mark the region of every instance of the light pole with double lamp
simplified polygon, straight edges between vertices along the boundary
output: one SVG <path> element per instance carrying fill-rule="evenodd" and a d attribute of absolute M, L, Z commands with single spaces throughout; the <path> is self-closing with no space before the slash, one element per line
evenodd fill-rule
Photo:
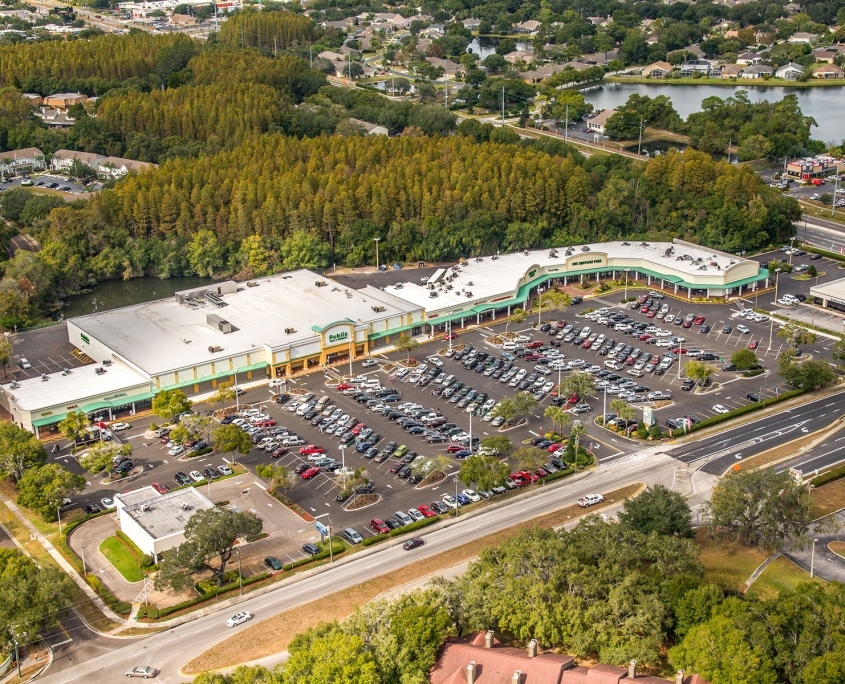
<path fill-rule="evenodd" d="M 378 271 L 380 265 L 379 262 L 379 257 L 378 244 L 380 240 L 381 239 L 377 237 L 373 239 L 375 243 L 376 267 Z"/>
<path fill-rule="evenodd" d="M 773 332 L 774 316 L 770 316 L 770 334 L 768 347 L 767 352 L 771 351 L 773 339 Z M 777 296 L 779 280 L 779 274 L 781 271 L 781 269 L 776 269 L 775 272 L 776 281 L 775 294 L 775 301 L 777 301 Z"/>

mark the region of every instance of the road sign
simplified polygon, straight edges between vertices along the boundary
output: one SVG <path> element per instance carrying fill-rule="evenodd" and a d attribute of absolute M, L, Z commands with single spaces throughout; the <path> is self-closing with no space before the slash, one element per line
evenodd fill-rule
<path fill-rule="evenodd" d="M 327 526 L 322 523 L 320 520 L 315 521 L 316 530 L 323 536 L 328 536 L 328 530 Z"/>
<path fill-rule="evenodd" d="M 652 426 L 657 422 L 654 415 L 654 409 L 651 407 L 643 407 L 643 420 L 644 424 L 650 428 Z"/>

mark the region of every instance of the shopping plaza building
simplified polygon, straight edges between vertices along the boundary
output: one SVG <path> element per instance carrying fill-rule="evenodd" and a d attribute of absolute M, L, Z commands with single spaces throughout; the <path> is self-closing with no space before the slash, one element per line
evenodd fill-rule
<path fill-rule="evenodd" d="M 614 242 L 474 258 L 437 271 L 432 277 L 381 288 L 370 286 L 355 290 L 312 271 L 299 270 L 243 283 L 230 281 L 176 293 L 170 298 L 69 319 L 66 323 L 70 343 L 95 362 L 66 374 L 58 373 L 1 385 L 0 402 L 11 414 L 14 422 L 37 432 L 61 421 L 69 412 L 79 410 L 105 420 L 148 407 L 153 396 L 162 389 L 181 389 L 189 396 L 212 392 L 220 383 L 279 378 L 378 352 L 403 336 L 433 336 L 450 323 L 456 326 L 477 324 L 510 315 L 514 307 L 527 308 L 532 297 L 551 286 L 586 280 L 622 279 L 683 297 L 723 298 L 742 295 L 769 285 L 769 274 L 756 262 L 676 240 L 672 243 L 640 243 Z"/>

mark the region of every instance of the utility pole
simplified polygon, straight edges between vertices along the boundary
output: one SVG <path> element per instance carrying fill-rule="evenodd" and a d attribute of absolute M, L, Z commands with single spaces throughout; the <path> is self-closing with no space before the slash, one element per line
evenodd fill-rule
<path fill-rule="evenodd" d="M 449 91 L 448 73 L 446 78 L 445 99 L 445 105 L 448 112 L 449 107 L 448 103 Z"/>
<path fill-rule="evenodd" d="M 310 67 L 313 71 L 313 47 L 314 46 L 310 45 L 309 46 Z"/>
<path fill-rule="evenodd" d="M 643 120 L 641 117 L 641 120 L 639 130 L 638 152 L 637 155 L 638 159 L 640 158 L 641 148 L 642 136 L 643 124 Z"/>
<path fill-rule="evenodd" d="M 568 142 L 568 103 L 565 107 L 565 142 Z"/>
<path fill-rule="evenodd" d="M 503 84 L 502 89 L 502 126 L 504 129 L 505 123 L 505 87 Z"/>
<path fill-rule="evenodd" d="M 836 177 L 832 203 L 831 210 L 831 216 L 834 216 L 835 212 L 835 208 L 837 199 L 838 187 L 839 176 L 837 172 Z M 805 221 L 805 238 L 806 236 L 806 219 Z"/>
<path fill-rule="evenodd" d="M 235 551 L 237 552 L 238 560 L 239 587 L 240 596 L 243 596 L 243 587 L 242 578 L 241 561 L 240 550 L 236 546 Z"/>

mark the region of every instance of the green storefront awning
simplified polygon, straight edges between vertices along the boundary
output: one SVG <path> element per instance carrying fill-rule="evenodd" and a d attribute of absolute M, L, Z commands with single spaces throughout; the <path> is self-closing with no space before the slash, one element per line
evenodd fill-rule
<path fill-rule="evenodd" d="M 390 330 L 372 334 L 368 336 L 368 340 L 373 340 L 383 338 L 383 337 L 395 334 L 409 330 L 415 327 L 420 327 L 425 323 L 421 322 L 417 322 L 411 324 L 395 328 Z"/>
<path fill-rule="evenodd" d="M 234 369 L 225 371 L 188 380 L 173 384 L 165 385 L 160 388 L 171 390 L 211 381 L 232 376 L 238 374 L 266 368 L 270 365 L 266 362 L 261 362 Z M 160 390 L 152 391 L 153 397 Z"/>

